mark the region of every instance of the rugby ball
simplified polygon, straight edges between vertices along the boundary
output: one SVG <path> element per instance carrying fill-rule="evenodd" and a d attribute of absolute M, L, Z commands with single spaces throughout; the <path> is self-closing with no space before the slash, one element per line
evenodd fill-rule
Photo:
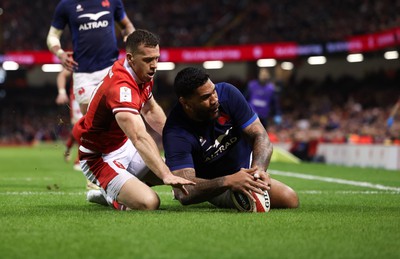
<path fill-rule="evenodd" d="M 235 206 L 238 211 L 245 212 L 269 212 L 270 208 L 270 199 L 269 195 L 267 191 L 266 190 L 263 194 L 255 193 L 256 192 L 251 192 L 252 196 L 254 197 L 256 201 L 255 202 L 247 197 L 246 195 L 240 192 L 231 192 L 231 197 Z"/>

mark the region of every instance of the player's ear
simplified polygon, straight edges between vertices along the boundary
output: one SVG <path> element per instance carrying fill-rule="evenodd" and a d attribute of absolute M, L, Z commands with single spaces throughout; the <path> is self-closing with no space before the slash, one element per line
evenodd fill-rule
<path fill-rule="evenodd" d="M 128 52 L 127 54 L 126 52 L 126 57 L 128 61 L 133 63 L 133 55 L 132 54 Z"/>
<path fill-rule="evenodd" d="M 188 100 L 184 100 L 186 99 L 182 97 L 178 97 L 180 98 L 178 99 L 180 103 L 185 109 L 189 109 L 190 107 L 187 101 Z"/>

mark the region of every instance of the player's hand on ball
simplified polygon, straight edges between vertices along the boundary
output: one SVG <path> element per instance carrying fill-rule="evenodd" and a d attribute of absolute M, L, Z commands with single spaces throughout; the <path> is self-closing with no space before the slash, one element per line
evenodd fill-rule
<path fill-rule="evenodd" d="M 265 191 L 268 187 L 266 182 L 261 180 L 255 180 L 253 175 L 257 172 L 257 168 L 253 168 L 247 169 L 242 167 L 241 170 L 231 175 L 225 176 L 227 182 L 227 186 L 233 191 L 240 192 L 246 195 L 249 199 L 254 200 L 254 198 L 250 191 L 257 193 L 262 194 L 264 189 Z"/>
<path fill-rule="evenodd" d="M 253 175 L 255 181 L 261 181 L 265 182 L 267 186 L 266 187 L 266 188 L 262 190 L 270 190 L 271 188 L 271 179 L 269 173 L 266 172 L 262 170 L 258 170 L 258 167 L 254 167 L 256 170 Z"/>

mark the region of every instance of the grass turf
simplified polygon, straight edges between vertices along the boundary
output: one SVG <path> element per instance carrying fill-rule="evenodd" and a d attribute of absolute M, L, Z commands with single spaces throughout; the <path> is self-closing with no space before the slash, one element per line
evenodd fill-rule
<path fill-rule="evenodd" d="M 132 211 L 120 212 L 98 205 L 85 202 L 85 181 L 82 174 L 72 170 L 72 164 L 65 163 L 62 158 L 63 144 L 55 143 L 30 147 L 0 148 L 0 244 L 1 258 L 399 258 L 400 250 L 398 243 L 400 239 L 400 192 L 383 190 L 276 175 L 272 177 L 288 184 L 298 192 L 301 204 L 298 210 L 274 210 L 266 214 L 250 214 L 216 208 L 206 203 L 184 207 L 172 199 L 169 186 L 154 187 L 160 196 L 162 204 L 160 210 L 151 212 Z M 400 188 L 400 172 L 377 169 L 366 169 L 303 163 L 299 164 L 273 163 L 270 169 L 327 177 L 366 182 Z"/>

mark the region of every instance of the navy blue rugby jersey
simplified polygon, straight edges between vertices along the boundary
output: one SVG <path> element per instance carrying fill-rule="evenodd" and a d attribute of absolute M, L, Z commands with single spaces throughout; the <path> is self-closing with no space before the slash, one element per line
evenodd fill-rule
<path fill-rule="evenodd" d="M 227 83 L 219 83 L 215 85 L 219 100 L 220 106 L 220 116 L 216 119 L 201 123 L 192 120 L 185 114 L 179 102 L 172 110 L 167 119 L 163 132 L 163 144 L 165 152 L 166 162 L 171 171 L 187 168 L 194 168 L 196 172 L 196 176 L 201 178 L 210 179 L 235 173 L 242 168 L 248 168 L 250 163 L 250 156 L 253 149 L 248 142 L 244 139 L 243 130 L 245 128 L 257 119 L 257 115 L 253 111 L 240 91 L 232 85 Z"/>
<path fill-rule="evenodd" d="M 72 36 L 73 46 L 73 55 L 74 59 L 79 65 L 75 72 L 84 72 L 88 73 L 101 70 L 112 65 L 118 59 L 119 53 L 115 31 L 115 21 L 121 21 L 126 15 L 123 4 L 121 0 L 61 0 L 57 6 L 54 15 L 51 25 L 56 28 L 63 30 L 68 25 Z"/>

